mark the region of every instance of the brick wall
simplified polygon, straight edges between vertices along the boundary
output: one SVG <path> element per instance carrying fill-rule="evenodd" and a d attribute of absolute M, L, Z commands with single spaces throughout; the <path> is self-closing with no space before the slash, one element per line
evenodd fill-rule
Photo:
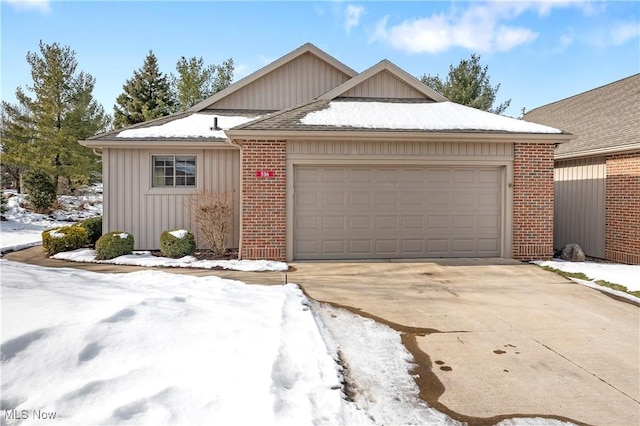
<path fill-rule="evenodd" d="M 606 164 L 607 171 L 606 186 L 605 239 L 605 258 L 612 261 L 633 264 L 640 264 L 640 153 L 633 153 L 629 154 L 618 154 L 607 157 Z"/>
<path fill-rule="evenodd" d="M 242 259 L 258 259 L 285 260 L 286 252 L 286 155 L 285 142 L 280 140 L 257 141 L 252 140 L 239 142 L 242 146 L 242 177 L 241 254 Z M 259 177 L 255 174 L 258 170 L 275 172 L 273 177 Z"/>
<path fill-rule="evenodd" d="M 521 260 L 550 259 L 553 254 L 553 226 L 554 202 L 553 193 L 554 189 L 553 174 L 553 144 L 516 143 L 514 147 L 513 216 L 513 258 Z"/>

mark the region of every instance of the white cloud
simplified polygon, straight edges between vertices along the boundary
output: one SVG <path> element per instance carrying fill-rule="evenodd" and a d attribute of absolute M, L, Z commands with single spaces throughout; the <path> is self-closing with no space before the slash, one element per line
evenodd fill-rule
<path fill-rule="evenodd" d="M 640 23 L 636 22 L 630 22 L 618 24 L 611 28 L 609 35 L 609 45 L 620 45 L 625 43 L 630 40 L 640 37 Z"/>
<path fill-rule="evenodd" d="M 396 25 L 388 26 L 388 16 L 379 21 L 370 41 L 381 41 L 390 44 L 393 48 L 410 53 L 437 53 L 455 47 L 461 47 L 479 52 L 507 51 L 517 46 L 535 40 L 538 34 L 527 28 L 501 24 L 501 21 L 511 19 L 522 13 L 526 8 L 526 4 L 521 4 L 517 2 L 496 2 L 498 3 L 476 4 L 462 11 L 453 8 L 447 13 L 434 14 L 430 17 L 406 20 Z"/>
<path fill-rule="evenodd" d="M 345 29 L 348 35 L 350 33 L 352 28 L 359 26 L 360 17 L 364 14 L 365 10 L 364 6 L 350 4 L 346 7 L 345 12 L 346 16 L 345 21 Z"/>
<path fill-rule="evenodd" d="M 50 2 L 49 0 L 2 0 L 13 6 L 16 10 L 20 11 L 25 10 L 35 10 L 40 12 L 44 14 L 48 14 L 51 11 Z"/>
<path fill-rule="evenodd" d="M 459 47 L 478 52 L 505 52 L 534 40 L 538 37 L 538 33 L 530 28 L 508 23 L 526 12 L 532 12 L 542 18 L 547 16 L 556 8 L 575 8 L 581 10 L 584 15 L 594 16 L 606 9 L 607 3 L 584 0 L 549 0 L 515 1 L 502 1 L 455 3 L 446 11 L 429 16 L 409 19 L 390 25 L 388 15 L 378 22 L 375 30 L 370 38 L 370 42 L 385 42 L 395 49 L 409 53 L 436 53 Z M 600 44 L 614 45 L 623 43 L 638 36 L 640 27 L 636 24 L 619 24 L 606 34 L 600 34 Z M 556 50 L 563 50 L 573 44 L 575 37 L 566 35 L 561 37 L 559 45 Z"/>
<path fill-rule="evenodd" d="M 561 35 L 558 44 L 554 50 L 554 51 L 559 53 L 564 51 L 574 43 L 574 36 L 571 32 L 570 34 L 565 34 Z"/>

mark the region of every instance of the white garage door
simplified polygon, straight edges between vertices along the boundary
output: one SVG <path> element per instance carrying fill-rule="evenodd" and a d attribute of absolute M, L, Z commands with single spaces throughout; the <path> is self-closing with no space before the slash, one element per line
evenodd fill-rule
<path fill-rule="evenodd" d="M 389 258 L 468 257 L 491 257 L 500 255 L 501 221 L 500 168 L 468 167 L 423 167 L 295 166 L 294 171 L 294 259 L 356 259 Z"/>

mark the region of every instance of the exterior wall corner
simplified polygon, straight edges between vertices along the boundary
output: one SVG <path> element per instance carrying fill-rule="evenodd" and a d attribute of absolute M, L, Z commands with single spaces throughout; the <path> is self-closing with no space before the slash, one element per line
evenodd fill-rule
<path fill-rule="evenodd" d="M 513 258 L 519 260 L 550 259 L 553 255 L 553 245 L 554 183 L 553 178 L 554 174 L 553 145 L 549 144 L 529 143 L 515 143 L 514 150 L 513 191 Z"/>

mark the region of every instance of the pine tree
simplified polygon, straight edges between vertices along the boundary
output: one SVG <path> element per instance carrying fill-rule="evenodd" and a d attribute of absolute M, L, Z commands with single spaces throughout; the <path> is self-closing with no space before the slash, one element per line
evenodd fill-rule
<path fill-rule="evenodd" d="M 177 76 L 172 76 L 172 80 L 175 90 L 178 107 L 178 110 L 182 111 L 186 110 L 206 98 L 229 86 L 233 77 L 234 66 L 231 58 L 225 61 L 220 65 L 213 65 L 205 66 L 203 58 L 192 57 L 187 59 L 183 56 L 178 61 L 176 65 Z"/>
<path fill-rule="evenodd" d="M 150 49 L 141 69 L 134 71 L 133 77 L 127 80 L 123 87 L 124 92 L 117 97 L 114 107 L 114 127 L 119 128 L 168 115 L 175 111 L 176 103 L 168 77 L 160 72 L 157 59 Z"/>
<path fill-rule="evenodd" d="M 39 45 L 39 52 L 28 52 L 26 58 L 31 68 L 32 86 L 27 86 L 28 93 L 21 87 L 16 88 L 17 105 L 2 101 L 2 137 L 3 162 L 11 166 L 46 172 L 54 177 L 54 182 L 58 183 L 59 177 L 63 177 L 71 188 L 80 183 L 88 183 L 93 176 L 101 171 L 98 157 L 89 149 L 78 144 L 78 140 L 92 136 L 106 128 L 108 120 L 101 105 L 92 96 L 95 80 L 90 74 L 82 72 L 77 73 L 77 63 L 74 52 L 67 46 L 61 46 L 57 43 L 49 45 L 41 41 Z"/>
<path fill-rule="evenodd" d="M 446 80 L 443 81 L 439 76 L 423 75 L 421 81 L 447 98 L 451 101 L 478 109 L 498 114 L 502 114 L 510 105 L 510 99 L 494 108 L 493 107 L 500 84 L 492 87 L 490 83 L 490 77 L 488 74 L 488 66 L 481 67 L 479 55 L 473 54 L 469 60 L 461 60 L 457 67 L 451 65 Z"/>

